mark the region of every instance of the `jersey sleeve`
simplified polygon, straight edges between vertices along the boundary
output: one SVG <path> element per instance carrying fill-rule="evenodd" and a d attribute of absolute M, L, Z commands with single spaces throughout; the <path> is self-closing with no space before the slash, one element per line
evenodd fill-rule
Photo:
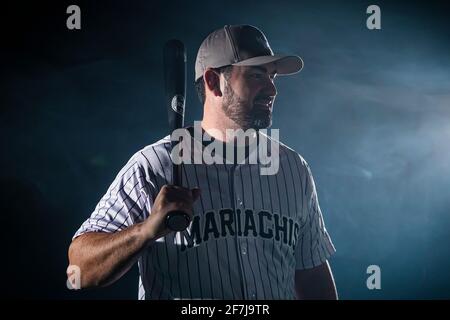
<path fill-rule="evenodd" d="M 145 219 L 150 211 L 152 204 L 152 182 L 147 180 L 149 175 L 148 173 L 149 169 L 144 167 L 140 158 L 141 154 L 135 154 L 121 170 L 98 203 L 89 218 L 80 227 L 73 237 L 73 239 L 82 234 L 89 232 L 105 232 L 110 233 L 120 231 L 132 225 Z"/>
<path fill-rule="evenodd" d="M 303 182 L 304 191 L 304 210 L 303 217 L 300 228 L 299 236 L 295 251 L 296 265 L 296 270 L 309 269 L 321 265 L 335 252 L 335 248 L 327 231 L 324 222 L 318 199 L 317 192 L 312 174 L 309 166 L 305 160 L 301 159 L 303 164 L 305 178 Z"/>

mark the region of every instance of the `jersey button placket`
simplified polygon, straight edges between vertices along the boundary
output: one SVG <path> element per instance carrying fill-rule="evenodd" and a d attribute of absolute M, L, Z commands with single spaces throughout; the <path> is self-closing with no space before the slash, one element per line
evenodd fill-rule
<path fill-rule="evenodd" d="M 234 202 L 235 208 L 241 210 L 241 216 L 242 214 L 242 204 L 243 206 L 241 187 L 242 189 L 240 172 L 239 165 L 236 165 L 234 169 L 233 176 L 233 180 Z M 238 233 L 236 229 L 236 235 L 238 238 L 236 243 L 237 247 L 237 252 L 240 253 L 241 259 L 239 264 L 241 276 L 245 274 L 245 270 L 243 259 L 247 253 L 247 248 L 244 244 L 244 239 L 239 239 Z M 243 282 L 244 289 L 243 295 L 244 293 L 244 299 L 248 299 L 249 296 L 246 287 Z M 241 279 L 245 282 L 247 280 Z M 237 214 L 235 217 L 237 218 Z"/>
<path fill-rule="evenodd" d="M 241 186 L 241 182 L 240 180 L 241 178 L 239 174 L 239 166 L 236 166 L 235 173 L 234 171 L 235 189 L 235 195 L 237 204 L 241 209 L 243 206 L 242 193 Z"/>
<path fill-rule="evenodd" d="M 246 255 L 247 253 L 247 247 L 245 243 L 243 242 L 241 242 L 241 251 L 242 255 Z"/>

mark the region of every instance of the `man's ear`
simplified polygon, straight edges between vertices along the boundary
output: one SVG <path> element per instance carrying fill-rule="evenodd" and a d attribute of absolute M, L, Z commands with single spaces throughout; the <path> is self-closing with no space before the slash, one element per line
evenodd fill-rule
<path fill-rule="evenodd" d="M 222 93 L 220 87 L 220 74 L 214 70 L 210 68 L 209 68 L 203 73 L 203 78 L 205 82 L 205 89 L 209 90 L 210 91 L 216 96 L 221 97 Z"/>

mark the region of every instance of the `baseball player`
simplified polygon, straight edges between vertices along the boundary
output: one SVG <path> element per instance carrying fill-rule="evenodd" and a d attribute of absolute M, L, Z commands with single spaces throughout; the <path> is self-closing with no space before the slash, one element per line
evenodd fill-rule
<path fill-rule="evenodd" d="M 311 170 L 306 162 L 298 153 L 266 135 L 271 144 L 276 143 L 279 160 L 278 170 L 273 174 L 262 175 L 260 169 L 264 164 L 232 161 L 211 164 L 199 163 L 180 164 L 181 185 L 175 186 L 172 182 L 172 144 L 169 136 L 136 152 L 121 170 L 90 216 L 75 234 L 69 249 L 69 264 L 79 267 L 82 288 L 108 285 L 117 280 L 137 262 L 139 267 L 139 299 L 336 299 L 337 295 L 328 260 L 335 250 L 325 227 Z M 230 25 L 214 31 L 203 42 L 198 51 L 195 67 L 196 87 L 204 108 L 201 126 L 186 128 L 190 139 L 206 148 L 211 141 L 222 143 L 223 157 L 244 147 L 246 158 L 253 152 L 246 143 L 242 147 L 227 148 L 233 141 L 224 138 L 226 130 L 256 130 L 258 137 L 262 129 L 271 127 L 273 103 L 277 93 L 274 82 L 276 75 L 292 74 L 301 70 L 304 62 L 296 55 L 274 55 L 265 36 L 258 28 L 248 25 Z M 184 232 L 174 232 L 167 228 L 165 217 L 173 209 L 187 212 L 191 222 Z M 206 139 L 197 140 L 196 129 Z"/>

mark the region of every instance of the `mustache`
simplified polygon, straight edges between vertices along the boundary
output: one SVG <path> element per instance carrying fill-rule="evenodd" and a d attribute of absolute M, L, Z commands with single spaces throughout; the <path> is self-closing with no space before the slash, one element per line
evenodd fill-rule
<path fill-rule="evenodd" d="M 276 96 L 264 94 L 260 94 L 253 99 L 253 103 L 257 102 L 261 102 L 269 104 L 273 104 L 275 97 Z"/>
<path fill-rule="evenodd" d="M 256 96 L 254 99 L 254 101 L 261 100 L 270 100 L 268 99 L 272 100 L 273 98 L 273 96 L 267 95 L 258 95 L 260 96 Z"/>

